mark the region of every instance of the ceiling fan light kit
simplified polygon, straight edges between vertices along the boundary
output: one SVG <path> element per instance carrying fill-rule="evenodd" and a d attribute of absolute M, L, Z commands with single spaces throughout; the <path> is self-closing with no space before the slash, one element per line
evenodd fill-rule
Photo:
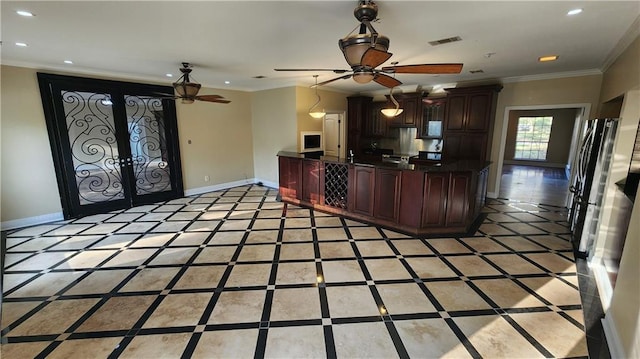
<path fill-rule="evenodd" d="M 385 116 L 390 118 L 395 117 L 403 113 L 403 109 L 399 108 L 399 104 L 395 98 L 393 96 L 393 86 L 390 90 L 389 97 L 395 107 L 393 108 L 385 108 L 381 109 L 381 113 Z"/>
<path fill-rule="evenodd" d="M 318 119 L 323 118 L 326 114 L 327 113 L 323 110 L 314 110 L 315 107 L 320 104 L 321 99 L 319 95 L 318 94 L 317 89 L 318 85 L 317 80 L 318 75 L 314 75 L 315 80 L 315 84 L 314 89 L 315 87 L 315 93 L 317 100 L 310 108 L 308 112 L 310 116 L 316 119 Z"/>

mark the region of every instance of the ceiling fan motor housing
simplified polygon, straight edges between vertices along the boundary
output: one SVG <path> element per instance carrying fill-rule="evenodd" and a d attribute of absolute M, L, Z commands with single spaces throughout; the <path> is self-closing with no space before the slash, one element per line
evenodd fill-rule
<path fill-rule="evenodd" d="M 360 1 L 359 5 L 354 9 L 354 15 L 357 20 L 361 22 L 366 21 L 372 21 L 376 19 L 378 11 L 377 5 L 372 1 Z"/>

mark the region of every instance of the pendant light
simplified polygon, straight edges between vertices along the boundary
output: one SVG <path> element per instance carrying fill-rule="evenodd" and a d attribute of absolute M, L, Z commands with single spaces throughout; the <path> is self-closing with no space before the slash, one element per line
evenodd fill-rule
<path fill-rule="evenodd" d="M 315 92 L 317 99 L 317 101 L 313 104 L 309 110 L 309 115 L 317 119 L 323 118 L 326 114 L 327 113 L 323 110 L 314 110 L 314 106 L 315 107 L 319 104 L 321 99 L 319 95 L 318 96 L 317 87 L 318 87 L 317 83 L 317 79 L 318 75 L 312 75 L 315 79 Z"/>
<path fill-rule="evenodd" d="M 395 117 L 399 115 L 403 112 L 403 109 L 399 108 L 399 104 L 395 98 L 393 96 L 393 90 L 394 86 L 390 88 L 390 92 L 389 96 L 392 102 L 395 106 L 395 108 L 385 108 L 381 109 L 381 113 L 387 117 L 392 118 L 390 117 Z"/>

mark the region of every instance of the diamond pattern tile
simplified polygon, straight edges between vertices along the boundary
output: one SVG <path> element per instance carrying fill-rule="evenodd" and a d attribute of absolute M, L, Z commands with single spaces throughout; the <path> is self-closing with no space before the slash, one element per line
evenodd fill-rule
<path fill-rule="evenodd" d="M 3 232 L 7 244 L 3 281 L 2 353 L 3 357 L 104 358 L 191 357 L 196 358 L 225 357 L 454 357 L 458 358 L 569 357 L 588 355 L 577 274 L 563 208 L 503 200 L 490 200 L 484 210 L 488 215 L 477 232 L 461 236 L 420 238 L 276 201 L 276 189 L 249 185 L 74 220 Z M 341 206 L 342 188 L 334 187 L 334 205 Z"/>

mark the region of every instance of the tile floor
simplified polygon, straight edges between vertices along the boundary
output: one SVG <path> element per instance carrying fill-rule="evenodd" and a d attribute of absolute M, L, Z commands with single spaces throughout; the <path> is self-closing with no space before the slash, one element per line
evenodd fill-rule
<path fill-rule="evenodd" d="M 477 231 L 458 237 L 414 238 L 396 232 L 277 202 L 277 190 L 255 186 L 242 187 L 58 223 L 5 232 L 7 249 L 3 282 L 2 358 L 88 358 L 341 357 L 490 358 L 587 357 L 588 352 L 578 279 L 563 208 L 491 199 L 484 210 L 486 218 Z"/>

